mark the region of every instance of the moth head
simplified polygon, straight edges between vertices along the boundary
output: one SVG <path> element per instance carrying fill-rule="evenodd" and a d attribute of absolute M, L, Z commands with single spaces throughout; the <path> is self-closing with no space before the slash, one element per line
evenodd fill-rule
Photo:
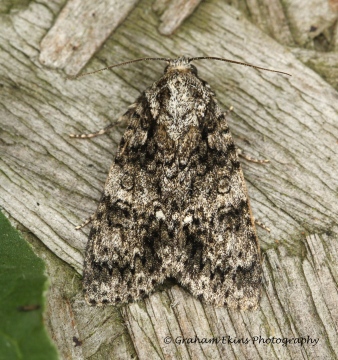
<path fill-rule="evenodd" d="M 164 72 L 165 74 L 171 72 L 175 71 L 184 72 L 191 72 L 196 75 L 197 75 L 197 68 L 193 65 L 191 63 L 191 59 L 187 57 L 183 56 L 175 59 L 169 59 L 167 60 L 168 64 L 165 69 Z"/>

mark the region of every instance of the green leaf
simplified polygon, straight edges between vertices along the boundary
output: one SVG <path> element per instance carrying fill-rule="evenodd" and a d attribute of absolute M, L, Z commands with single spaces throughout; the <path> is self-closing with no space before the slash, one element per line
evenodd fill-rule
<path fill-rule="evenodd" d="M 9 360 L 23 359 L 24 360 L 51 360 L 58 359 L 57 351 L 48 336 L 44 326 L 42 313 L 45 305 L 45 295 L 47 288 L 47 278 L 45 274 L 45 267 L 43 261 L 35 255 L 30 246 L 10 224 L 4 215 L 0 212 L 0 359 Z"/>

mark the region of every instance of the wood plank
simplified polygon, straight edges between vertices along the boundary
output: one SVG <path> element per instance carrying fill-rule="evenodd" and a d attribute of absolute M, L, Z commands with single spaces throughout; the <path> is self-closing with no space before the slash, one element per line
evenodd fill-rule
<path fill-rule="evenodd" d="M 76 75 L 80 71 L 116 28 L 121 24 L 137 3 L 139 0 L 105 0 L 98 2 L 94 2 L 90 0 L 69 0 L 64 7 L 58 16 L 56 21 L 43 39 L 40 46 L 41 50 L 39 59 L 42 64 L 49 67 L 64 69 L 65 73 L 69 75 Z"/>
<path fill-rule="evenodd" d="M 159 23 L 157 15 L 150 10 L 152 1 L 144 0 L 130 14 L 85 70 L 89 71 L 126 60 L 147 56 L 209 55 L 226 57 L 292 73 L 292 78 L 232 65 L 208 61 L 195 62 L 200 74 L 215 91 L 222 109 L 234 106 L 234 112 L 229 121 L 236 143 L 250 155 L 271 160 L 268 165 L 257 165 L 243 161 L 243 168 L 247 183 L 254 215 L 272 229 L 271 233 L 258 229 L 264 261 L 264 291 L 259 310 L 255 312 L 236 312 L 201 304 L 179 286 L 163 287 L 146 300 L 120 308 L 91 308 L 83 302 L 80 279 L 84 251 L 89 227 L 77 232 L 73 228 L 95 211 L 110 166 L 124 128 L 117 128 L 109 135 L 86 141 L 70 139 L 67 134 L 96 131 L 117 119 L 147 86 L 163 74 L 163 64 L 144 62 L 73 81 L 67 80 L 64 72 L 44 68 L 39 62 L 39 44 L 52 25 L 64 2 L 33 2 L 0 14 L 0 77 L 0 206 L 37 239 L 31 243 L 45 260 L 48 253 L 55 262 L 50 265 L 51 287 L 47 322 L 61 354 L 89 358 L 116 358 L 127 359 L 137 354 L 139 358 L 184 359 L 262 358 L 271 359 L 330 359 L 336 357 L 337 307 L 338 230 L 336 224 L 338 210 L 337 127 L 338 110 L 337 91 L 290 52 L 247 20 L 243 14 L 225 3 L 212 0 L 202 2 L 171 38 L 163 37 L 157 31 Z M 196 337 L 207 338 L 222 336 L 244 340 L 255 336 L 285 338 L 311 337 L 320 339 L 317 345 L 244 343 L 220 345 L 164 343 L 164 337 Z M 82 341 L 81 349 L 73 348 L 73 335 Z M 63 337 L 62 322 L 70 321 Z"/>

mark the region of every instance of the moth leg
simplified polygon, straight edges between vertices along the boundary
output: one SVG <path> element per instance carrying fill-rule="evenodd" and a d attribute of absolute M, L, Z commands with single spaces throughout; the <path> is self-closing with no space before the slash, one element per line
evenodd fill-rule
<path fill-rule="evenodd" d="M 225 111 L 225 115 L 229 115 L 234 109 L 235 108 L 231 105 L 228 110 Z"/>
<path fill-rule="evenodd" d="M 78 230 L 89 224 L 94 219 L 94 215 L 96 214 L 92 214 L 91 216 L 86 219 L 83 223 L 75 227 L 75 230 Z"/>
<path fill-rule="evenodd" d="M 266 225 L 259 221 L 255 219 L 255 223 L 262 228 L 269 232 L 271 231 L 270 228 L 269 229 Z"/>
<path fill-rule="evenodd" d="M 270 160 L 264 159 L 256 159 L 248 155 L 244 154 L 242 149 L 238 148 L 237 147 L 237 152 L 238 156 L 239 156 L 247 160 L 248 161 L 261 164 L 268 163 L 269 161 Z M 232 107 L 231 105 L 228 110 L 224 112 L 224 115 L 225 117 L 231 114 L 231 113 L 234 109 L 233 105 Z"/>
<path fill-rule="evenodd" d="M 70 137 L 73 138 L 87 139 L 102 135 L 108 132 L 113 128 L 114 128 L 119 121 L 119 120 L 115 122 L 110 124 L 104 128 L 94 133 L 86 134 L 69 134 Z"/>
<path fill-rule="evenodd" d="M 251 157 L 251 156 L 244 154 L 242 150 L 238 148 L 237 147 L 237 152 L 238 156 L 239 156 L 247 160 L 248 161 L 261 164 L 269 163 L 269 160 L 265 159 L 256 159 Z"/>
<path fill-rule="evenodd" d="M 130 117 L 130 113 L 134 112 L 138 104 L 136 103 L 133 104 L 129 106 L 129 110 L 125 114 L 118 118 L 118 120 L 109 124 L 109 125 L 102 129 L 94 133 L 86 134 L 70 134 L 68 135 L 72 138 L 87 139 L 102 135 L 108 132 L 112 129 L 117 125 L 120 124 L 127 123 Z"/>
<path fill-rule="evenodd" d="M 269 160 L 265 159 L 256 159 L 249 156 L 243 153 L 241 149 L 237 148 L 237 152 L 238 156 L 242 157 L 247 160 L 255 163 L 264 164 L 269 162 Z M 262 228 L 269 232 L 271 231 L 269 227 L 266 226 L 266 225 L 259 221 L 255 219 L 255 223 Z"/>

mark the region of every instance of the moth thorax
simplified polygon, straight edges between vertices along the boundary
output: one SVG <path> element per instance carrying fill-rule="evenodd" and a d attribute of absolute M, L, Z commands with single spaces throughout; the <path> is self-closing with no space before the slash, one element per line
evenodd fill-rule
<path fill-rule="evenodd" d="M 165 73 L 170 72 L 176 71 L 185 72 L 193 72 L 196 76 L 197 74 L 197 70 L 195 66 L 190 63 L 190 59 L 186 57 L 183 57 L 185 56 L 170 60 L 168 65 L 165 70 Z"/>

